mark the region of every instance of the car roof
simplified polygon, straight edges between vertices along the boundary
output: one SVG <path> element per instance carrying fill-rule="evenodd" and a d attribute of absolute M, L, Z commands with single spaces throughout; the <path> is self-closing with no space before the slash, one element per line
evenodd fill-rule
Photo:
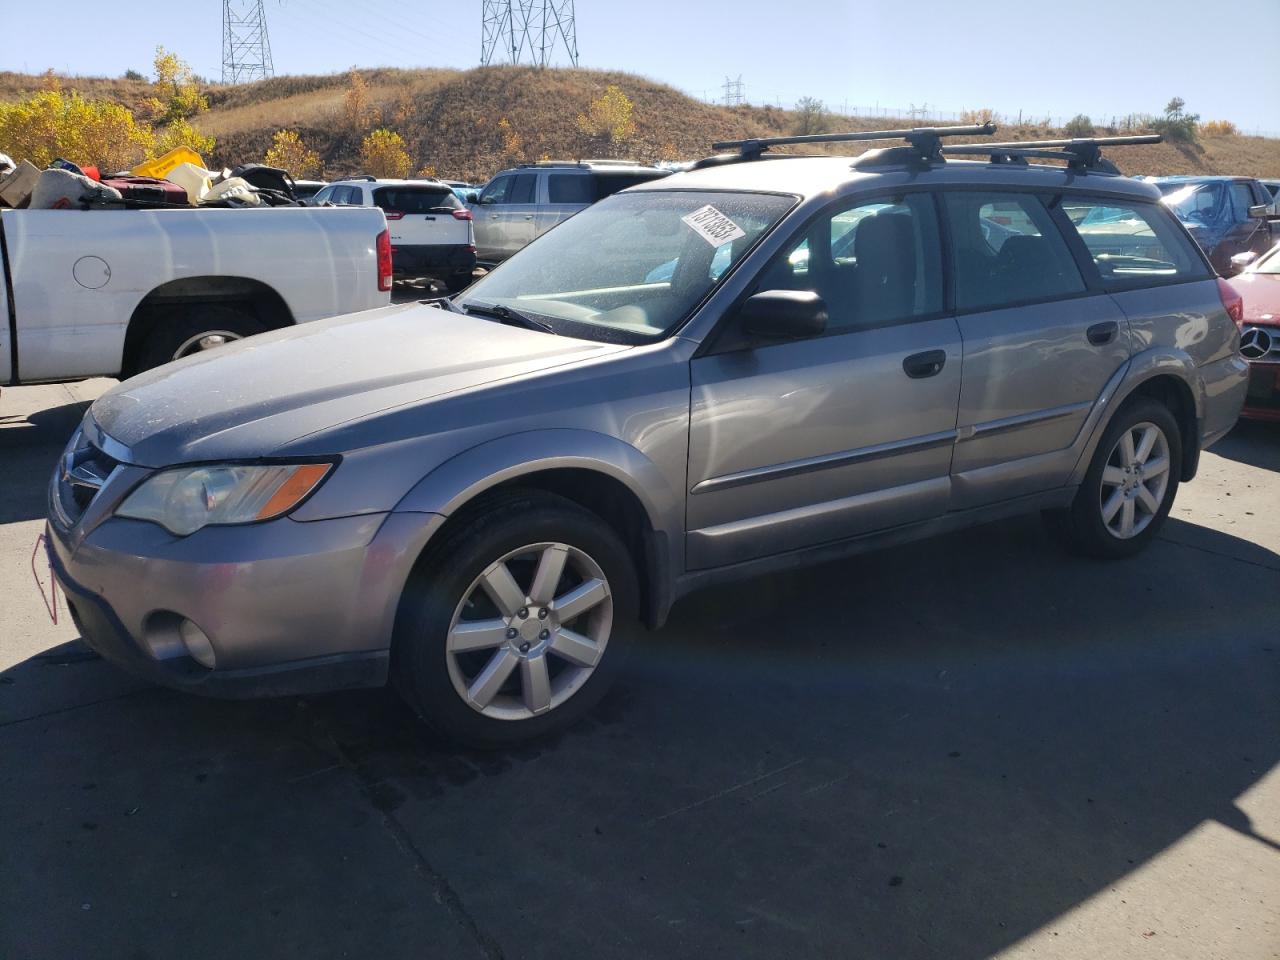
<path fill-rule="evenodd" d="M 1131 195 L 1137 199 L 1158 200 L 1160 191 L 1150 183 L 1102 172 L 1084 172 L 1055 165 L 994 163 L 978 161 L 953 160 L 925 165 L 896 163 L 854 166 L 852 157 L 789 157 L 775 155 L 770 159 L 748 160 L 711 165 L 630 187 L 625 193 L 679 190 L 722 190 L 796 194 L 805 198 L 884 186 L 925 185 L 975 185 L 1058 189 L 1065 187 Z"/>
<path fill-rule="evenodd" d="M 428 187 L 435 188 L 439 191 L 448 189 L 449 185 L 443 181 L 421 178 L 423 179 L 378 179 L 371 181 L 349 181 L 348 185 L 354 184 L 358 185 L 362 183 L 373 189 L 390 186 L 395 187 Z"/>

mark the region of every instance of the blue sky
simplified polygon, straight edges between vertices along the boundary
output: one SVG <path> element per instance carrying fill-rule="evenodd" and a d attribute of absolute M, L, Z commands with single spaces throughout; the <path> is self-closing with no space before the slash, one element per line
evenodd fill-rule
<path fill-rule="evenodd" d="M 1097 121 L 1131 112 L 1158 112 L 1173 94 L 1206 119 L 1227 118 L 1245 129 L 1280 133 L 1280 60 L 1272 43 L 1280 24 L 1280 0 L 1240 0 L 1226 7 L 1182 0 L 1153 4 L 1076 5 L 1038 0 L 968 0 L 964 3 L 807 0 L 646 0 L 642 3 L 576 0 L 581 65 L 627 70 L 669 83 L 697 96 L 717 97 L 726 76 L 742 76 L 748 101 L 792 103 L 802 96 L 818 96 L 830 105 L 916 107 L 949 112 L 988 106 L 1006 115 L 1067 116 L 1084 111 Z M 479 60 L 481 0 L 399 2 L 392 0 L 266 0 L 276 73 L 322 73 L 358 66 L 474 66 Z M 147 72 L 155 43 L 174 49 L 201 74 L 216 78 L 220 71 L 221 0 L 168 6 L 137 0 L 115 0 L 108 15 L 97 0 L 60 0 L 55 6 L 64 29 L 50 29 L 47 5 L 7 3 L 0 69 L 118 75 L 129 67 Z"/>

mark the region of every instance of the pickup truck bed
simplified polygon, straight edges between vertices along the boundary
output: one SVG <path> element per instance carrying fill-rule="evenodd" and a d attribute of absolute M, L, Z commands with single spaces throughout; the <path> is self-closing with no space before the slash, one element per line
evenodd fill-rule
<path fill-rule="evenodd" d="M 382 306 L 390 301 L 390 276 L 381 276 L 378 236 L 387 230 L 383 212 L 376 208 L 281 208 L 259 209 L 125 210 L 0 210 L 0 384 L 74 380 L 98 375 L 128 376 L 204 346 L 274 328 Z"/>

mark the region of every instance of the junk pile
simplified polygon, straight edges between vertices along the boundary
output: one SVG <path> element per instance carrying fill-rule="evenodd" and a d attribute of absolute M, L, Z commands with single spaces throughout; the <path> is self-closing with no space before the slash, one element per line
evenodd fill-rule
<path fill-rule="evenodd" d="M 65 159 L 54 160 L 44 171 L 24 160 L 16 164 L 7 155 L 0 153 L 0 207 L 39 209 L 135 209 L 285 206 L 304 205 L 295 195 L 293 179 L 286 171 L 260 164 L 247 164 L 219 171 L 206 170 L 201 156 L 186 147 L 179 147 L 154 160 L 147 161 L 128 171 L 103 175 L 95 166 L 79 166 Z"/>

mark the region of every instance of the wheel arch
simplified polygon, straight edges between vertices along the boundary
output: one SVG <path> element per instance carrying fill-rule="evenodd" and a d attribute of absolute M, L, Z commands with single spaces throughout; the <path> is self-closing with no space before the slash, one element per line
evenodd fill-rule
<path fill-rule="evenodd" d="M 153 289 L 142 298 L 132 312 L 126 329 L 121 361 L 122 379 L 135 373 L 140 354 L 149 336 L 163 320 L 164 315 L 177 307 L 216 304 L 245 308 L 267 329 L 276 329 L 295 324 L 294 313 L 279 292 L 263 281 L 241 276 L 198 276 L 172 280 Z"/>
<path fill-rule="evenodd" d="M 661 627 L 671 606 L 673 573 L 682 562 L 683 496 L 669 484 L 659 467 L 635 448 L 618 439 L 586 431 L 557 429 L 509 436 L 484 443 L 452 458 L 426 475 L 397 505 L 396 512 L 432 513 L 446 517 L 445 523 L 430 539 L 437 540 L 443 530 L 483 505 L 484 499 L 500 491 L 527 488 L 558 494 L 601 517 L 624 541 L 636 561 L 643 618 L 649 627 Z"/>

